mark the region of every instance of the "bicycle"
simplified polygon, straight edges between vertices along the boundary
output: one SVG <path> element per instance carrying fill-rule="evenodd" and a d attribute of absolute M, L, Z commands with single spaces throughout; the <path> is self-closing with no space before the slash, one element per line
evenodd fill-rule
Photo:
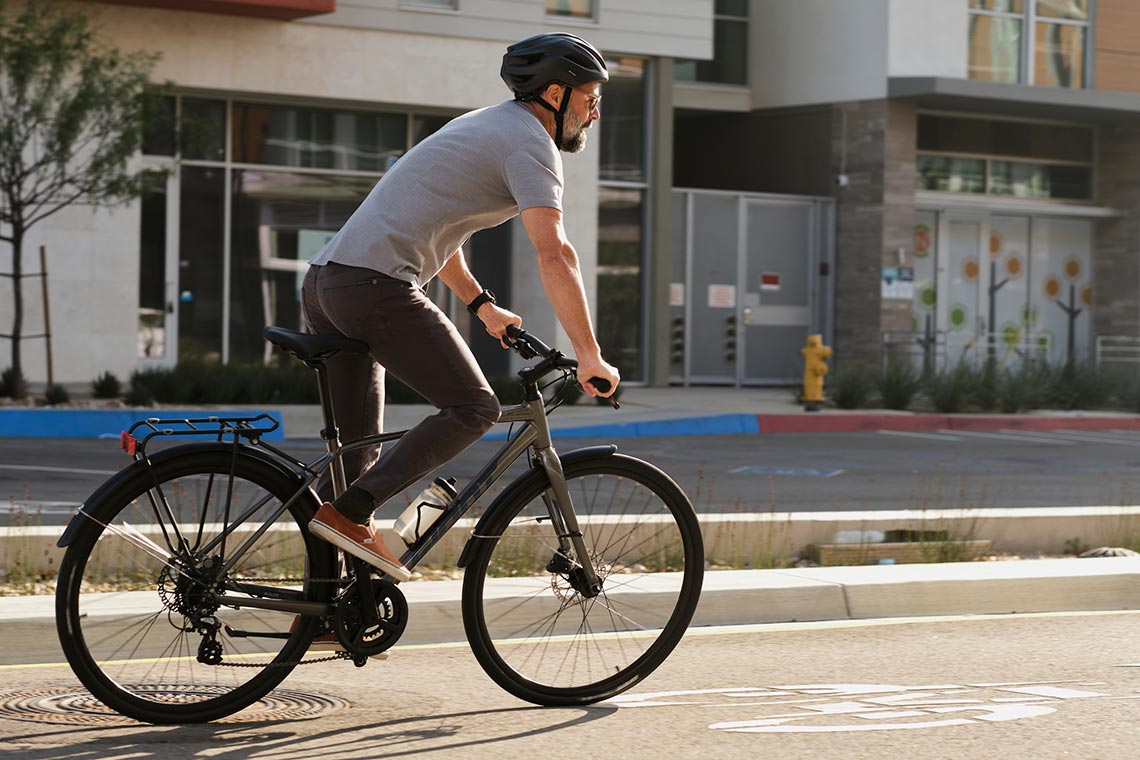
<path fill-rule="evenodd" d="M 122 447 L 135 460 L 93 492 L 70 522 L 58 543 L 67 549 L 61 563 L 56 603 L 58 633 L 66 658 L 82 683 L 102 702 L 122 714 L 149 723 L 201 723 L 237 712 L 269 693 L 298 665 L 348 659 L 360 667 L 395 644 L 408 624 L 408 605 L 397 584 L 369 565 L 310 535 L 306 525 L 321 503 L 313 484 L 330 467 L 335 494 L 345 490 L 343 453 L 399 438 L 405 430 L 340 443 L 324 360 L 337 351 L 367 351 L 365 343 L 338 336 L 318 336 L 268 326 L 263 336 L 316 371 L 326 453 L 303 463 L 263 440 L 278 424 L 271 416 L 140 421 L 122 434 Z M 500 422 L 520 425 L 428 531 L 402 554 L 403 565 L 413 569 L 517 459 L 529 451 L 530 468 L 499 493 L 475 523 L 456 563 L 464 570 L 461 604 L 465 632 L 475 657 L 491 679 L 517 698 L 547 706 L 590 704 L 614 696 L 641 681 L 661 664 L 679 642 L 697 606 L 703 578 L 703 546 L 697 516 L 681 488 L 661 470 L 605 444 L 560 455 L 553 449 L 547 415 L 565 399 L 577 363 L 522 330 L 511 328 L 511 344 L 523 357 L 541 361 L 518 372 L 526 400 L 503 410 Z M 313 638 L 332 632 L 340 652 L 305 659 Z M 210 438 L 148 452 L 148 443 L 182 436 Z M 562 382 L 548 402 L 541 391 Z"/>

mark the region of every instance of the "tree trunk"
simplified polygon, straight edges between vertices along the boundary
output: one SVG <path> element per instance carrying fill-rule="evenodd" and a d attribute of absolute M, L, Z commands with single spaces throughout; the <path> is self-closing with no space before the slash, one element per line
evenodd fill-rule
<path fill-rule="evenodd" d="M 23 377 L 20 347 L 23 319 L 22 268 L 22 247 L 24 232 L 22 225 L 15 224 L 12 230 L 12 239 L 13 261 L 12 271 L 13 299 L 13 325 L 10 339 L 11 345 L 11 365 L 14 381 L 18 382 Z"/>

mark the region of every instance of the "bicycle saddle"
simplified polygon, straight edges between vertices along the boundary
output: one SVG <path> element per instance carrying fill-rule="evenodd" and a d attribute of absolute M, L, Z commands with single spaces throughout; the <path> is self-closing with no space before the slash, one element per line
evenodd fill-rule
<path fill-rule="evenodd" d="M 309 334 L 270 325 L 265 327 L 262 332 L 263 338 L 305 362 L 320 361 L 340 351 L 355 353 L 368 353 L 368 346 L 365 342 L 342 336 Z"/>

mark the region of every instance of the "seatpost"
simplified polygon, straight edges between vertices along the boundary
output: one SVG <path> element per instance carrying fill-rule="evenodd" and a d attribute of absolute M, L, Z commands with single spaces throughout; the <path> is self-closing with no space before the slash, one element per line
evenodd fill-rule
<path fill-rule="evenodd" d="M 332 481 L 334 497 L 338 497 L 347 490 L 346 477 L 342 458 L 338 454 L 341 444 L 339 436 L 339 430 L 336 425 L 334 409 L 327 374 L 327 368 L 323 362 L 318 361 L 310 363 L 317 376 L 318 391 L 324 426 L 320 433 L 321 437 L 325 444 L 327 452 L 333 455 L 331 460 L 332 474 Z"/>

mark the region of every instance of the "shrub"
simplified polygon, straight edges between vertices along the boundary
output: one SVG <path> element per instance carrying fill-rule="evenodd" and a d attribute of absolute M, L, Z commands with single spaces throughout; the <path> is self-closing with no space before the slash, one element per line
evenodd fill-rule
<path fill-rule="evenodd" d="M 875 385 L 874 379 L 871 372 L 863 365 L 855 363 L 839 365 L 831 375 L 830 383 L 824 384 L 828 395 L 837 407 L 844 409 L 856 409 L 867 405 Z"/>
<path fill-rule="evenodd" d="M 925 393 L 936 410 L 942 413 L 956 413 L 962 411 L 972 385 L 972 371 L 969 365 L 964 363 L 960 363 L 953 367 L 945 367 L 928 375 L 925 380 L 924 387 Z"/>
<path fill-rule="evenodd" d="M 9 397 L 17 399 L 25 398 L 29 392 L 29 387 L 28 382 L 23 374 L 11 368 L 6 368 L 0 375 L 0 396 Z"/>
<path fill-rule="evenodd" d="M 71 400 L 68 391 L 61 384 L 50 384 L 45 390 L 45 400 L 48 405 L 66 404 Z"/>
<path fill-rule="evenodd" d="M 1012 413 L 1039 408 L 1047 399 L 1052 382 L 1053 373 L 1047 364 L 1041 361 L 1027 360 L 1017 366 L 1004 369 L 998 379 L 997 405 L 1000 412 Z"/>
<path fill-rule="evenodd" d="M 1086 409 L 1104 406 L 1112 394 L 1107 381 L 1102 375 L 1098 366 L 1091 360 L 1081 362 L 1069 362 L 1062 366 L 1056 374 L 1050 388 L 1049 403 L 1065 410 Z"/>
<path fill-rule="evenodd" d="M 114 399 L 119 397 L 122 393 L 122 383 L 113 373 L 106 371 L 92 381 L 92 391 L 95 398 L 102 399 Z"/>
<path fill-rule="evenodd" d="M 882 401 L 883 407 L 894 410 L 906 410 L 921 386 L 921 374 L 908 356 L 889 356 L 884 370 L 878 378 L 878 388 Z"/>
<path fill-rule="evenodd" d="M 999 404 L 999 382 L 1000 376 L 996 360 L 992 357 L 986 359 L 981 365 L 972 368 L 967 387 L 969 402 L 983 411 L 991 411 L 997 408 Z"/>

